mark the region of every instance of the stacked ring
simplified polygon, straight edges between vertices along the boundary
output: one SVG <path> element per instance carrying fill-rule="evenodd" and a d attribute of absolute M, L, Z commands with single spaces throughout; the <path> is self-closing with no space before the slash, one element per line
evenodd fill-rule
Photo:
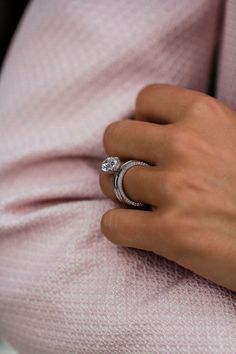
<path fill-rule="evenodd" d="M 130 160 L 122 164 L 119 158 L 119 157 L 108 156 L 102 163 L 101 166 L 101 171 L 102 171 L 109 174 L 114 174 L 113 182 L 114 192 L 118 200 L 123 203 L 137 207 L 141 207 L 145 205 L 143 203 L 131 200 L 126 194 L 123 187 L 123 179 L 126 172 L 131 168 L 135 166 L 150 166 L 149 164 L 143 161 L 135 160 Z"/>

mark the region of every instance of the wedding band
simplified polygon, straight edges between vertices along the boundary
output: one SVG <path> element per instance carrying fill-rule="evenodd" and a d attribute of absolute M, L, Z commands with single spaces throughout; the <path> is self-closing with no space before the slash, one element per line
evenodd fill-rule
<path fill-rule="evenodd" d="M 123 187 L 123 179 L 126 172 L 131 168 L 135 166 L 150 166 L 149 164 L 143 161 L 135 160 L 130 160 L 122 164 L 119 158 L 119 157 L 108 156 L 102 163 L 101 166 L 101 170 L 106 173 L 110 174 L 114 174 L 113 182 L 114 192 L 118 200 L 123 203 L 137 207 L 141 207 L 145 204 L 143 203 L 131 200 L 126 194 Z"/>

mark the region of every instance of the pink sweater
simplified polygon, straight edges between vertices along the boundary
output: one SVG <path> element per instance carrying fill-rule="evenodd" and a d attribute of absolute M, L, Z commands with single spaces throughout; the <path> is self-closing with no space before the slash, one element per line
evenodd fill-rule
<path fill-rule="evenodd" d="M 200 0 L 116 0 L 80 0 L 34 0 L 28 8 L 6 59 L 0 82 L 0 279 L 0 332 L 21 354 L 83 354 L 236 353 L 236 294 L 207 280 L 176 264 L 153 253 L 114 245 L 100 233 L 100 219 L 105 211 L 117 205 L 102 195 L 98 180 L 100 163 L 106 156 L 102 142 L 103 129 L 112 121 L 126 118 L 132 112 L 137 93 L 148 83 L 165 82 L 207 92 L 209 85 L 214 56 L 218 56 L 216 71 L 216 95 L 236 109 L 236 1 Z"/>

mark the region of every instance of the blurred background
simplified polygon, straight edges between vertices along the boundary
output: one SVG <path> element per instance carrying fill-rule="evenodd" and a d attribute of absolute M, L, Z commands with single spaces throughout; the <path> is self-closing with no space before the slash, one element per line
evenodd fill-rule
<path fill-rule="evenodd" d="M 11 39 L 22 15 L 28 2 L 28 0 L 0 0 L 0 69 L 5 54 L 9 45 Z"/>
<path fill-rule="evenodd" d="M 17 354 L 17 352 L 12 348 L 5 342 L 4 343 L 1 339 L 0 341 L 0 354 Z"/>
<path fill-rule="evenodd" d="M 2 66 L 3 60 L 10 43 L 20 19 L 29 0 L 17 0 L 19 1 L 11 0 L 0 0 L 0 71 Z M 0 354 L 17 354 L 7 343 L 0 339 Z M 0 73 L 1 76 L 1 70 Z M 1 332 L 0 335 L 1 338 Z M 1 312 L 0 315 L 1 317 Z"/>

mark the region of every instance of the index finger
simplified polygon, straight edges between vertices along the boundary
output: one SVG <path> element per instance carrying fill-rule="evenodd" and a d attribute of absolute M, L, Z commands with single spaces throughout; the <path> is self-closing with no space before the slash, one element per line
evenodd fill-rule
<path fill-rule="evenodd" d="M 145 121 L 162 124 L 168 124 L 177 122 L 183 119 L 186 115 L 186 113 L 190 106 L 194 104 L 198 100 L 203 97 L 209 97 L 205 93 L 171 85 L 167 84 L 151 84 L 144 87 L 138 94 L 136 99 L 135 108 L 136 110 L 135 115 L 135 119 Z"/>

